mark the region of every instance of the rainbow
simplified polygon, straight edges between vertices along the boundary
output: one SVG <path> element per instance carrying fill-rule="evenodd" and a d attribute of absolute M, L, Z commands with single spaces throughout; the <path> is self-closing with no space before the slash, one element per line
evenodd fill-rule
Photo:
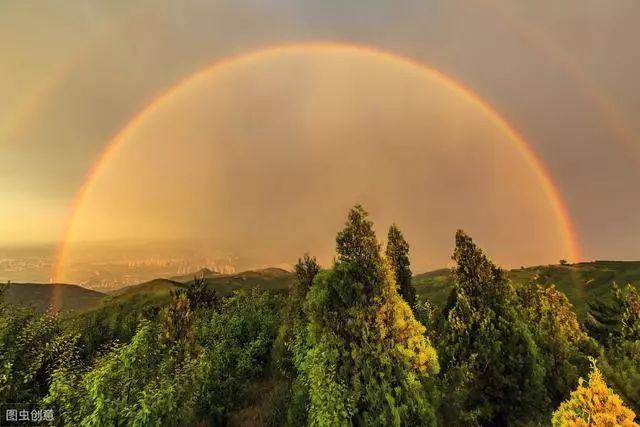
<path fill-rule="evenodd" d="M 567 209 L 551 176 L 526 140 L 502 117 L 490 105 L 462 83 L 414 59 L 391 52 L 364 45 L 334 42 L 306 42 L 280 45 L 240 54 L 222 59 L 183 78 L 150 102 L 135 115 L 110 139 L 105 148 L 87 173 L 82 185 L 76 194 L 64 232 L 58 248 L 52 274 L 53 282 L 61 282 L 68 255 L 68 244 L 77 212 L 89 190 L 105 164 L 109 161 L 113 154 L 131 135 L 133 131 L 175 95 L 188 85 L 207 78 L 213 74 L 236 64 L 257 61 L 280 55 L 315 52 L 337 52 L 373 55 L 383 60 L 415 69 L 461 95 L 478 108 L 512 140 L 523 154 L 535 172 L 562 228 L 563 238 L 567 248 L 570 262 L 574 262 L 580 259 L 580 247 L 575 229 Z M 56 295 L 52 305 L 56 306 Z"/>

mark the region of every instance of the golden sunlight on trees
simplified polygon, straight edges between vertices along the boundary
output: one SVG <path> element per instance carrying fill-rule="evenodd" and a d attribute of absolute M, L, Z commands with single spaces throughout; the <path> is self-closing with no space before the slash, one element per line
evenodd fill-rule
<path fill-rule="evenodd" d="M 410 267 L 409 252 L 409 245 L 397 225 L 393 224 L 390 228 L 388 234 L 388 240 L 385 254 L 388 261 L 394 274 L 399 293 L 411 307 L 413 309 L 416 303 L 416 292 L 411 282 L 412 274 Z"/>
<path fill-rule="evenodd" d="M 552 421 L 554 426 L 574 426 L 578 427 L 587 426 L 620 426 L 624 427 L 639 426 L 634 421 L 635 415 L 633 411 L 625 407 L 621 398 L 612 391 L 605 382 L 602 374 L 598 368 L 594 366 L 587 383 L 580 379 L 579 386 L 571 395 L 570 399 L 562 403 L 558 409 L 553 415 Z"/>
<path fill-rule="evenodd" d="M 317 275 L 309 292 L 305 309 L 309 318 L 307 333 L 308 351 L 299 358 L 305 382 L 309 387 L 309 424 L 316 425 L 424 425 L 434 421 L 434 411 L 425 399 L 423 380 L 439 371 L 436 351 L 424 335 L 425 329 L 414 317 L 411 309 L 398 292 L 393 273 L 381 251 L 367 213 L 360 205 L 350 211 L 345 227 L 337 236 L 337 258 L 332 269 Z"/>

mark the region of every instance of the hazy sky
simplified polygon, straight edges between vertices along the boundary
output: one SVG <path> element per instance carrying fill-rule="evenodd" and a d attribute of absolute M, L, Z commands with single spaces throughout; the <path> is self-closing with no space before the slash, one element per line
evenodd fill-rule
<path fill-rule="evenodd" d="M 0 245 L 59 241 L 85 175 L 111 138 L 145 105 L 186 76 L 222 58 L 281 44 L 317 41 L 358 43 L 409 57 L 435 69 L 473 90 L 522 134 L 550 172 L 574 222 L 585 259 L 640 259 L 640 196 L 640 96 L 639 3 L 635 0 L 525 1 L 264 1 L 7 1 L 0 3 L 0 188 L 3 202 L 0 212 Z M 309 55 L 275 58 L 226 72 L 186 91 L 145 123 L 102 175 L 86 208 L 78 238 L 91 238 L 206 235 L 247 250 L 270 253 L 274 262 L 293 257 L 301 250 L 327 251 L 350 203 L 367 202 L 382 231 L 393 220 L 405 227 L 424 268 L 446 264 L 455 227 L 464 227 L 505 264 L 551 262 L 564 251 L 551 210 L 530 167 L 484 116 L 459 97 L 401 67 L 394 68 L 372 58 Z"/>

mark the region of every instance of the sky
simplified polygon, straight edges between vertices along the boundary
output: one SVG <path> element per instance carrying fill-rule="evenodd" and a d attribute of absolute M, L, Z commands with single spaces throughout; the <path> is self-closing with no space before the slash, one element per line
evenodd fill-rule
<path fill-rule="evenodd" d="M 389 223 L 397 221 L 415 250 L 413 263 L 423 269 L 444 266 L 449 260 L 455 228 L 465 228 L 500 262 L 510 266 L 551 262 L 571 255 L 558 213 L 535 167 L 510 136 L 468 95 L 419 70 L 433 70 L 472 92 L 523 138 L 548 173 L 575 229 L 581 259 L 640 259 L 638 183 L 640 179 L 640 56 L 638 52 L 640 5 L 636 0 L 540 2 L 528 1 L 272 1 L 6 1 L 0 4 L 0 193 L 0 246 L 120 238 L 206 237 L 237 252 L 255 251 L 263 262 L 287 262 L 307 250 L 329 260 L 335 234 L 351 205 L 361 201 L 370 211 L 382 236 Z M 376 54 L 306 48 L 235 63 L 187 83 L 188 77 L 220 61 L 275 46 L 320 43 L 363 46 L 410 60 L 403 65 Z M 95 174 L 95 165 L 110 141 L 139 113 L 177 84 L 180 88 L 130 129 L 119 148 Z"/>

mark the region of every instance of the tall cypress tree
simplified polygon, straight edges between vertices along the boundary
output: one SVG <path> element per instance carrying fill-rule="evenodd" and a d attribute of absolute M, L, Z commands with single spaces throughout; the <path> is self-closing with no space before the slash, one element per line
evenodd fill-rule
<path fill-rule="evenodd" d="M 491 262 L 464 232 L 458 231 L 456 235 L 456 246 L 453 258 L 458 265 L 454 270 L 456 284 L 441 343 L 442 379 L 448 396 L 442 410 L 445 423 L 453 425 L 481 424 L 486 425 L 507 425 L 534 419 L 548 410 L 548 402 L 544 394 L 544 368 L 531 332 L 526 323 L 516 309 L 514 290 L 507 280 L 503 271 Z"/>
<path fill-rule="evenodd" d="M 307 297 L 306 309 L 309 319 L 307 333 L 309 349 L 303 360 L 303 369 L 309 389 L 310 402 L 309 421 L 311 425 L 423 425 L 434 421 L 434 415 L 427 401 L 422 381 L 430 374 L 438 371 L 438 363 L 435 351 L 424 334 L 424 328 L 413 316 L 411 309 L 398 293 L 393 274 L 386 260 L 380 253 L 380 247 L 366 212 L 360 205 L 350 211 L 345 227 L 337 236 L 337 256 L 332 269 L 317 275 Z"/>
<path fill-rule="evenodd" d="M 400 294 L 414 310 L 416 299 L 416 292 L 411 282 L 412 274 L 410 267 L 409 252 L 409 244 L 404 238 L 402 232 L 394 223 L 389 229 L 386 251 L 386 257 L 394 274 L 397 286 Z"/>

